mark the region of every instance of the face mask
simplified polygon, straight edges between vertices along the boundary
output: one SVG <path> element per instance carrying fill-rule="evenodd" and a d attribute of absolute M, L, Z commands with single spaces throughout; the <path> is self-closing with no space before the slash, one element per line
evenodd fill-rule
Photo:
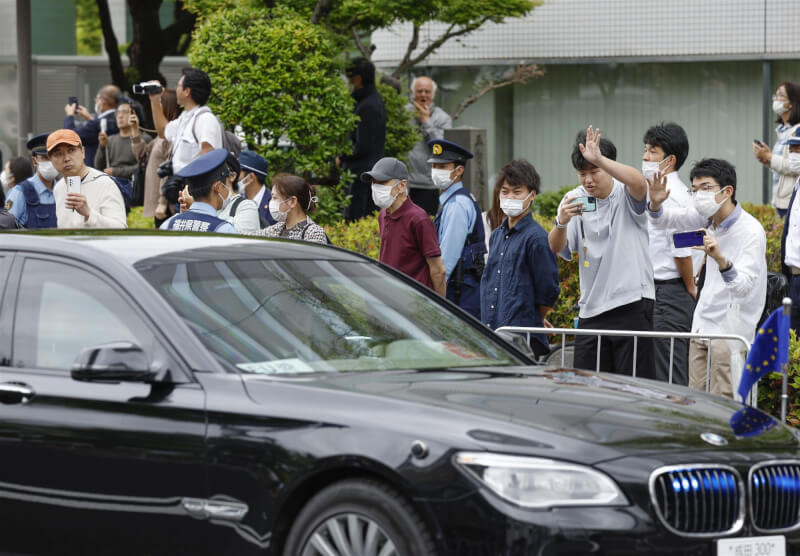
<path fill-rule="evenodd" d="M 781 115 L 787 112 L 789 109 L 784 106 L 785 101 L 777 100 L 773 100 L 772 107 L 773 112 L 777 115 Z"/>
<path fill-rule="evenodd" d="M 431 171 L 431 178 L 434 185 L 440 189 L 447 189 L 453 182 L 450 177 L 451 173 L 451 170 L 433 168 Z"/>
<path fill-rule="evenodd" d="M 524 205 L 528 198 L 534 193 L 532 192 L 522 200 L 505 198 L 501 197 L 500 200 L 500 208 L 508 217 L 516 217 L 523 213 L 525 209 Z"/>
<path fill-rule="evenodd" d="M 724 198 L 722 202 L 716 202 L 716 192 L 710 191 L 698 191 L 693 193 L 693 201 L 695 209 L 699 214 L 707 218 L 709 218 L 718 211 L 724 202 Z"/>
<path fill-rule="evenodd" d="M 7 190 L 10 184 L 10 177 L 6 171 L 4 170 L 3 169 L 1 173 L 0 171 L 0 185 L 2 185 L 3 190 Z"/>
<path fill-rule="evenodd" d="M 272 217 L 276 222 L 285 222 L 288 216 L 289 210 L 285 211 L 280 211 L 280 205 L 283 203 L 273 198 L 269 202 L 269 210 Z"/>
<path fill-rule="evenodd" d="M 397 198 L 400 194 L 399 192 L 392 197 L 391 192 L 394 186 L 390 185 L 384 185 L 372 183 L 372 198 L 375 205 L 382 209 L 388 208 Z"/>
<path fill-rule="evenodd" d="M 53 166 L 52 162 L 49 161 L 37 162 L 37 167 L 38 171 L 42 177 L 46 180 L 51 181 L 57 177 L 59 173 Z"/>
<path fill-rule="evenodd" d="M 249 173 L 246 177 L 239 182 L 242 189 L 246 189 L 251 183 L 251 179 Z"/>
<path fill-rule="evenodd" d="M 220 198 L 222 202 L 222 205 L 219 210 L 223 210 L 232 199 L 232 193 L 228 187 L 224 184 L 221 186 L 227 191 L 228 195 L 224 197 L 220 194 L 218 190 L 217 189 L 217 194 Z"/>
<path fill-rule="evenodd" d="M 95 114 L 98 114 L 98 116 L 101 112 L 101 105 L 99 102 L 95 104 Z"/>

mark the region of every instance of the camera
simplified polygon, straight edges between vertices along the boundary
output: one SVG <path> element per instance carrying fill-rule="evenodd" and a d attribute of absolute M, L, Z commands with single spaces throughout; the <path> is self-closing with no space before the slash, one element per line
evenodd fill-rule
<path fill-rule="evenodd" d="M 143 82 L 138 84 L 134 84 L 132 87 L 132 92 L 139 95 L 160 93 L 163 89 L 160 84 L 147 82 Z"/>
<path fill-rule="evenodd" d="M 172 159 L 167 159 L 159 165 L 156 172 L 159 178 L 164 178 L 169 177 L 173 175 L 173 168 Z"/>
<path fill-rule="evenodd" d="M 169 203 L 173 204 L 178 203 L 179 194 L 183 189 L 186 184 L 184 179 L 174 175 L 167 178 L 163 185 L 161 187 L 162 195 L 166 198 Z"/>

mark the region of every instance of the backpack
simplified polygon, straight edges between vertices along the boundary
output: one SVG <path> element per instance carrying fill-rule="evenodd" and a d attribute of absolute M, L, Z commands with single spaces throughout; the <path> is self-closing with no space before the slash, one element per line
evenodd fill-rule
<path fill-rule="evenodd" d="M 132 204 L 133 194 L 131 183 L 128 179 L 113 176 L 109 176 L 118 188 L 122 196 L 124 202 L 126 215 L 130 212 Z"/>

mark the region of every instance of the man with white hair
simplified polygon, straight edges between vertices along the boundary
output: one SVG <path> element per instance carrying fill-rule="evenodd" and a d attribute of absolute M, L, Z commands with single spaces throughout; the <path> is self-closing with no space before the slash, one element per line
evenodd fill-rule
<path fill-rule="evenodd" d="M 432 140 L 440 140 L 444 138 L 444 130 L 452 127 L 452 119 L 444 110 L 432 103 L 436 94 L 437 84 L 428 76 L 417 76 L 411 84 L 412 103 L 407 108 L 412 111 L 419 126 L 422 138 L 409 153 L 409 176 L 408 185 L 410 197 L 415 204 L 422 208 L 430 215 L 436 215 L 438 208 L 440 191 L 432 182 L 430 165 L 427 161 L 430 156 L 428 142 Z"/>

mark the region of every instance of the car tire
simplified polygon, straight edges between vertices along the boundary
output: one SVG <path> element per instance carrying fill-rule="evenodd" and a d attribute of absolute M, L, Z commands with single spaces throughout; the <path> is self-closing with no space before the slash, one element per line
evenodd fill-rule
<path fill-rule="evenodd" d="M 391 487 L 377 481 L 365 479 L 352 479 L 335 483 L 316 494 L 299 513 L 291 529 L 283 552 L 284 556 L 317 556 L 323 554 L 345 555 L 350 553 L 360 556 L 376 556 L 383 554 L 394 556 L 436 556 L 433 540 L 427 528 L 409 502 Z"/>

